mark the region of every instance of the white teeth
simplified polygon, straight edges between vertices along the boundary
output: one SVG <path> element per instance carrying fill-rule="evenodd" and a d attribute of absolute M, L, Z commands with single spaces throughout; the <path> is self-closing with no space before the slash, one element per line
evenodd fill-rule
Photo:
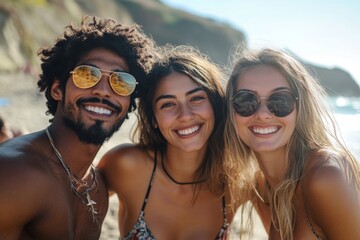
<path fill-rule="evenodd" d="M 183 136 L 186 135 L 188 135 L 192 133 L 197 131 L 200 127 L 199 125 L 186 129 L 182 130 L 178 130 L 178 133 Z"/>
<path fill-rule="evenodd" d="M 273 126 L 273 127 L 262 128 L 256 127 L 252 128 L 253 132 L 260 134 L 269 134 L 273 133 L 277 131 L 277 128 Z"/>
<path fill-rule="evenodd" d="M 92 112 L 99 114 L 110 115 L 111 113 L 112 112 L 108 109 L 99 107 L 90 106 L 86 106 L 85 109 Z"/>

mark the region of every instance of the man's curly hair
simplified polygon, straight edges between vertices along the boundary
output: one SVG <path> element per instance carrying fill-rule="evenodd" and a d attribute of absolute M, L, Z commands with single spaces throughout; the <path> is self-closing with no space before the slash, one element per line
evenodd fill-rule
<path fill-rule="evenodd" d="M 47 99 L 47 105 L 48 109 L 46 114 L 55 114 L 58 102 L 51 97 L 51 87 L 55 80 L 59 80 L 61 89 L 64 93 L 67 80 L 69 79 L 70 73 L 85 54 L 96 48 L 104 48 L 112 51 L 125 59 L 129 67 L 129 73 L 135 77 L 141 87 L 141 82 L 145 79 L 145 75 L 150 71 L 155 55 L 155 44 L 152 39 L 144 34 L 140 26 L 136 24 L 128 26 L 123 25 L 112 19 L 84 16 L 81 22 L 81 26 L 78 27 L 71 24 L 66 27 L 63 36 L 57 39 L 54 45 L 49 47 L 40 49 L 38 53 L 42 61 L 40 78 L 37 83 L 41 92 L 45 90 L 45 95 Z M 138 89 L 131 95 L 130 105 L 128 113 L 136 109 L 135 99 L 137 96 Z"/>

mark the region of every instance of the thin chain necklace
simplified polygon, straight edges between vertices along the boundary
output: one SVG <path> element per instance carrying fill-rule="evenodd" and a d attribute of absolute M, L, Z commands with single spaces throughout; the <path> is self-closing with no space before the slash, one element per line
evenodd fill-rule
<path fill-rule="evenodd" d="M 170 180 L 175 183 L 179 185 L 186 185 L 197 184 L 201 183 L 205 181 L 205 179 L 199 180 L 200 181 L 184 182 L 179 182 L 174 179 L 168 172 L 166 169 L 164 164 L 163 153 L 161 153 L 161 157 L 162 167 L 165 173 Z"/>
<path fill-rule="evenodd" d="M 96 202 L 92 200 L 89 193 L 95 189 L 97 184 L 95 167 L 91 163 L 91 169 L 92 181 L 90 186 L 87 185 L 87 182 L 81 179 L 72 173 L 70 169 L 65 162 L 62 157 L 60 153 L 57 149 L 49 132 L 48 128 L 46 128 L 46 133 L 49 141 L 56 155 L 62 166 L 65 170 L 68 176 L 70 183 L 71 190 L 75 193 L 76 196 L 82 200 L 82 204 L 83 203 L 90 207 L 89 208 L 89 212 L 91 212 L 92 216 L 94 222 L 98 222 L 96 216 L 98 213 L 95 208 L 94 206 Z M 85 189 L 81 192 L 78 192 L 78 188 L 81 189 Z"/>

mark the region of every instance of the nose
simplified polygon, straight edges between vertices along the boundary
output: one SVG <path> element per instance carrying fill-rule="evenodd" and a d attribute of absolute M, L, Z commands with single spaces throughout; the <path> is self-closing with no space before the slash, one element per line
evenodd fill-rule
<path fill-rule="evenodd" d="M 261 99 L 259 104 L 260 104 L 256 112 L 255 113 L 255 117 L 259 119 L 268 119 L 272 117 L 273 117 L 273 115 L 269 110 L 266 104 L 266 99 Z"/>
<path fill-rule="evenodd" d="M 103 73 L 101 78 L 99 82 L 92 88 L 92 92 L 94 95 L 98 95 L 100 97 L 110 97 L 112 93 L 112 89 L 110 85 L 110 76 L 106 74 Z"/>
<path fill-rule="evenodd" d="M 190 107 L 186 104 L 180 104 L 179 108 L 178 119 L 181 121 L 186 122 L 190 121 L 193 117 L 194 115 L 192 110 L 191 107 Z"/>

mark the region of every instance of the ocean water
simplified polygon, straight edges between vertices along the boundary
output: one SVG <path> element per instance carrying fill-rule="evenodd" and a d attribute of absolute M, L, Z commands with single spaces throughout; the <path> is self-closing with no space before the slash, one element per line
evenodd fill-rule
<path fill-rule="evenodd" d="M 330 99 L 330 103 L 341 134 L 344 141 L 346 145 L 355 156 L 360 163 L 360 98 L 348 98 L 338 97 Z"/>

